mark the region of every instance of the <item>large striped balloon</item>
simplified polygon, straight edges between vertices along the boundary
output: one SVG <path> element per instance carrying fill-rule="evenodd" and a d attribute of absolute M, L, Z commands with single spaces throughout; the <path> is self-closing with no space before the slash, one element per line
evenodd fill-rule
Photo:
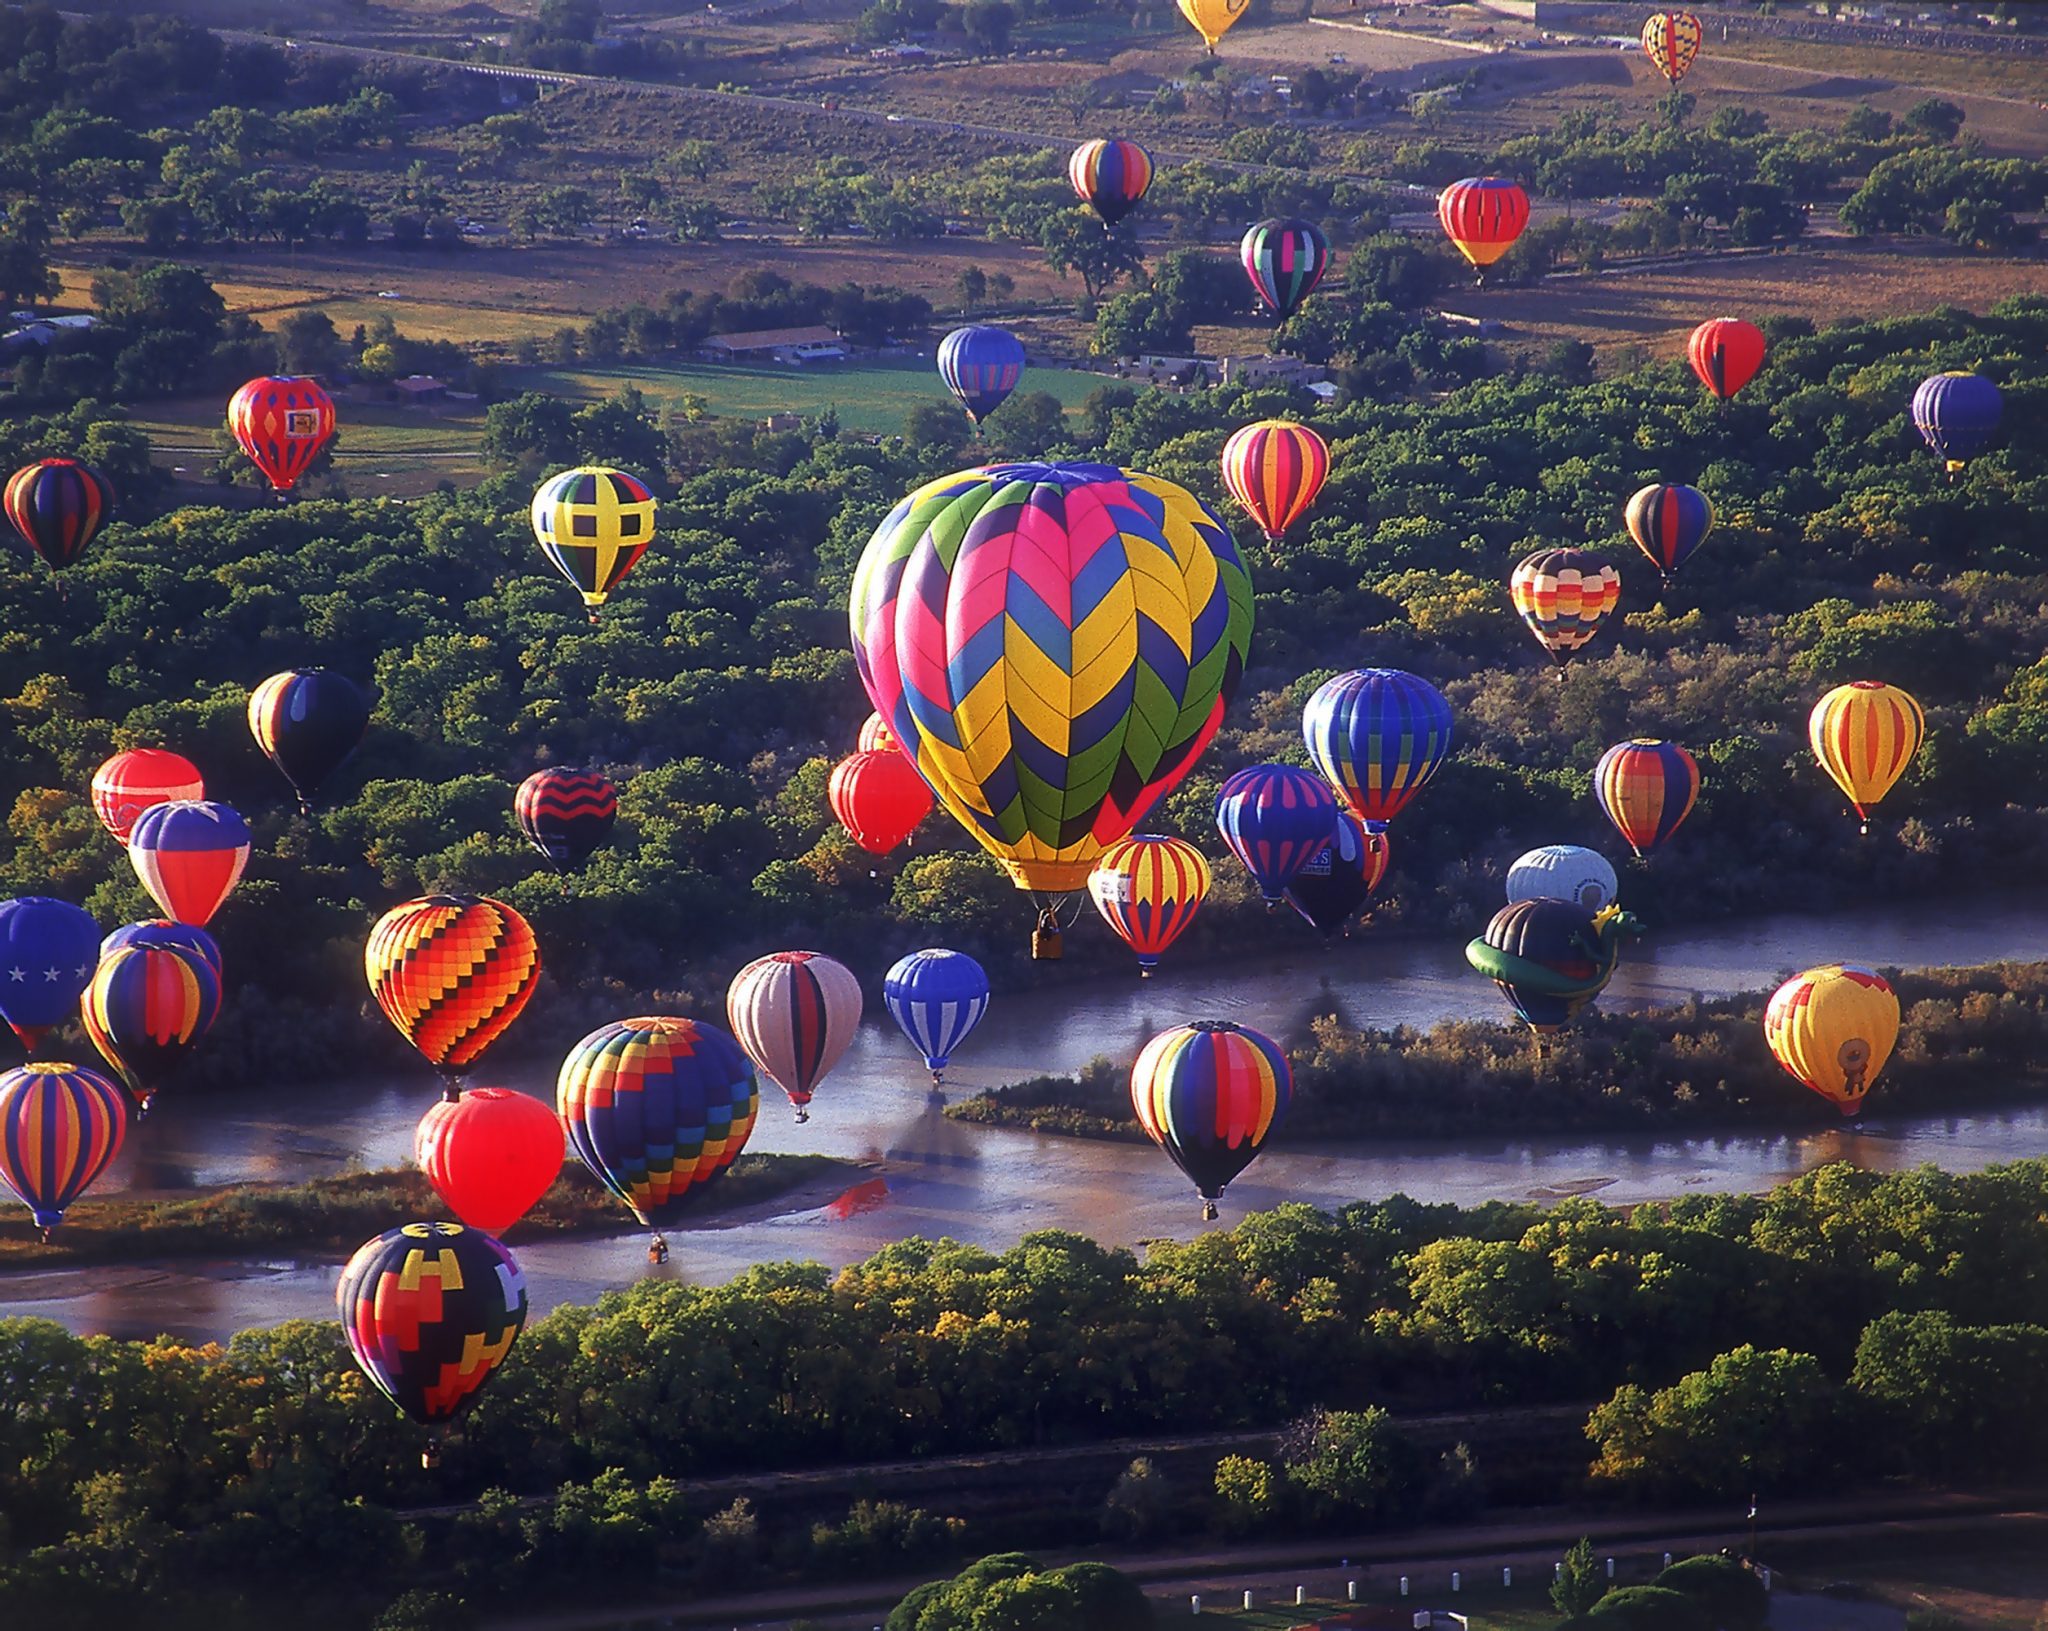
<path fill-rule="evenodd" d="M 1724 401 L 1742 389 L 1760 370 L 1768 347 L 1763 331 L 1754 324 L 1738 318 L 1722 317 L 1703 322 L 1693 331 L 1688 344 L 1688 358 L 1697 376 L 1717 398 Z"/>
<path fill-rule="evenodd" d="M 1675 743 L 1652 739 L 1636 739 L 1609 747 L 1597 763 L 1592 778 L 1595 797 L 1614 826 L 1639 858 L 1658 848 L 1673 835 L 1694 805 L 1701 783 L 1700 769 L 1690 752 Z"/>
<path fill-rule="evenodd" d="M 943 338 L 937 350 L 937 368 L 943 382 L 978 426 L 1013 393 L 1026 364 L 1025 347 L 1009 330 L 990 325 L 970 325 L 954 329 Z"/>
<path fill-rule="evenodd" d="M 608 839 L 617 821 L 618 797 L 616 786 L 600 772 L 568 767 L 550 767 L 530 774 L 515 793 L 514 815 L 521 832 L 557 871 L 579 865 Z"/>
<path fill-rule="evenodd" d="M 1254 290 L 1278 322 L 1286 322 L 1321 282 L 1330 262 L 1330 245 L 1319 227 L 1303 218 L 1272 218 L 1257 223 L 1246 232 L 1240 244 L 1241 261 Z"/>
<path fill-rule="evenodd" d="M 1399 669 L 1365 669 L 1339 674 L 1320 686 L 1304 710 L 1304 734 L 1312 762 L 1368 827 L 1384 826 L 1422 791 L 1447 756 L 1453 740 L 1452 710 L 1440 691 L 1425 680 Z"/>
<path fill-rule="evenodd" d="M 387 1017 L 455 1092 L 471 1067 L 524 1009 L 538 981 L 542 959 L 531 927 L 519 912 L 501 901 L 472 895 L 444 894 L 414 899 L 388 911 L 373 928 L 365 948 L 365 973 L 372 992 Z"/>
<path fill-rule="evenodd" d="M 1495 177 L 1469 177 L 1446 186 L 1439 195 L 1437 210 L 1440 227 L 1462 255 L 1481 273 L 1505 255 L 1526 228 L 1530 215 L 1529 197 L 1519 183 Z"/>
<path fill-rule="evenodd" d="M 128 844 L 130 862 L 142 883 L 166 915 L 182 923 L 205 927 L 234 888 L 246 867 L 253 841 L 245 821 L 232 807 L 217 801 L 180 801 L 159 803 L 143 811 L 131 829 Z"/>
<path fill-rule="evenodd" d="M 46 458 L 20 468 L 8 481 L 4 493 L 4 511 L 20 537 L 57 572 L 75 563 L 113 512 L 114 493 L 105 476 L 88 464 L 68 458 Z"/>
<path fill-rule="evenodd" d="M 46 1243 L 66 1210 L 118 1154 L 129 1126 L 130 1104 L 119 1086 L 97 1071 L 62 1062 L 30 1063 L 0 1076 L 0 1180 L 30 1209 Z"/>
<path fill-rule="evenodd" d="M 1150 185 L 1155 167 L 1147 150 L 1134 141 L 1122 139 L 1096 139 L 1079 144 L 1070 157 L 1068 173 L 1072 187 L 1082 201 L 1095 209 L 1106 225 L 1114 226 L 1140 202 Z"/>
<path fill-rule="evenodd" d="M 1644 24 L 1641 35 L 1643 49 L 1658 71 L 1674 87 L 1689 71 L 1698 55 L 1703 39 L 1702 23 L 1697 16 L 1687 11 L 1658 11 L 1650 14 Z"/>
<path fill-rule="evenodd" d="M 942 948 L 926 948 L 899 959 L 886 974 L 883 989 L 885 1007 L 924 1059 L 935 1087 L 943 1087 L 943 1075 L 952 1055 L 980 1022 L 990 1003 L 990 982 L 980 963 L 966 954 Z"/>
<path fill-rule="evenodd" d="M 1131 1100 L 1140 1125 L 1194 1183 L 1202 1197 L 1204 1220 L 1217 1217 L 1216 1202 L 1226 1187 L 1256 1157 L 1292 1102 L 1291 1070 L 1281 1046 L 1261 1033 L 1221 1021 L 1199 1021 L 1156 1035 L 1139 1055 L 1131 1075 Z"/>
<path fill-rule="evenodd" d="M 156 804 L 180 800 L 197 802 L 205 798 L 204 782 L 196 766 L 180 755 L 163 749 L 141 748 L 117 753 L 101 764 L 91 782 L 91 796 L 95 811 L 106 830 L 125 846 L 142 811 Z"/>
<path fill-rule="evenodd" d="M 1240 769 L 1223 783 L 1216 800 L 1216 824 L 1227 846 L 1252 875 L 1269 906 L 1277 903 L 1296 874 L 1335 839 L 1339 807 L 1329 784 L 1311 772 L 1283 764 L 1261 764 Z"/>
<path fill-rule="evenodd" d="M 745 1147 L 759 1111 L 759 1088 L 752 1065 L 733 1038 L 717 1028 L 684 1017 L 646 1016 L 616 1022 L 589 1033 L 565 1057 L 557 1082 L 557 1108 L 571 1151 L 645 1226 L 658 1227 L 671 1221 L 691 1190 L 723 1173 Z"/>
<path fill-rule="evenodd" d="M 1911 418 L 1926 444 L 1944 460 L 1952 473 L 1987 447 L 2002 417 L 2002 396 L 1995 384 L 1982 376 L 1964 371 L 1949 371 L 1928 378 L 1917 387 L 1911 402 Z"/>
<path fill-rule="evenodd" d="M 1252 590 L 1226 526 L 1184 489 L 1163 480 L 1095 463 L 997 465 L 928 483 L 897 506 L 874 533 L 854 577 L 850 606 L 854 655 L 871 701 L 945 807 L 1024 889 L 1052 894 L 1082 888 L 1100 855 L 1182 780 L 1214 735 L 1243 670 L 1252 626 Z"/>
<path fill-rule="evenodd" d="M 531 504 L 531 524 L 540 550 L 558 572 L 578 590 L 593 624 L 611 591 L 631 572 L 653 541 L 656 503 L 646 484 L 622 470 L 605 467 L 578 467 L 549 478 L 540 485 Z"/>
<path fill-rule="evenodd" d="M 248 381 L 234 393 L 227 408 L 227 425 L 238 445 L 265 476 L 275 491 L 284 492 L 294 487 L 334 435 L 336 419 L 332 398 L 315 380 L 304 377 L 261 377 Z"/>
<path fill-rule="evenodd" d="M 133 945 L 120 948 L 102 960 L 79 1000 L 83 1026 L 98 1051 L 119 1073 L 145 1110 L 168 1076 L 209 1031 L 220 1009 L 221 989 L 218 971 L 196 952 L 169 946 Z"/>
<path fill-rule="evenodd" d="M 124 925 L 109 933 L 100 944 L 98 962 L 111 958 L 117 951 L 130 946 L 167 947 L 188 953 L 207 964 L 218 980 L 224 979 L 224 964 L 218 944 L 206 930 L 169 919 L 150 919 Z"/>
<path fill-rule="evenodd" d="M 1679 484 L 1652 484 L 1637 491 L 1625 504 L 1624 521 L 1630 536 L 1658 568 L 1666 584 L 1707 538 L 1715 524 L 1715 512 L 1709 499 L 1695 487 Z"/>
<path fill-rule="evenodd" d="M 1594 637 L 1602 622 L 1618 607 L 1621 589 L 1620 575 L 1612 564 L 1590 552 L 1569 548 L 1554 548 L 1537 551 L 1515 566 L 1511 579 L 1511 599 L 1527 627 L 1559 666 Z"/>
<path fill-rule="evenodd" d="M 321 782 L 350 757 L 364 737 L 370 719 L 370 699 L 345 675 L 319 667 L 286 671 L 266 679 L 251 692 L 247 710 L 249 726 L 256 743 L 292 786 L 302 813 L 310 814 L 310 798 Z"/>
<path fill-rule="evenodd" d="M 864 1008 L 859 982 L 843 964 L 819 952 L 787 950 L 759 958 L 740 969 L 727 990 L 727 1017 L 736 1038 L 756 1067 L 785 1091 L 800 1123 L 806 1120 L 815 1088 L 845 1053 L 855 1037 Z"/>
<path fill-rule="evenodd" d="M 1227 441 L 1221 454 L 1221 470 L 1228 491 L 1275 544 L 1316 500 L 1328 476 L 1330 461 L 1327 445 L 1315 431 L 1290 421 L 1266 420 L 1239 428 Z"/>
<path fill-rule="evenodd" d="M 1883 799 L 1916 757 L 1926 733 L 1924 712 L 1917 700 L 1903 690 L 1878 681 L 1862 680 L 1836 687 L 1817 701 L 1809 716 L 1809 740 L 1816 759 L 1853 805 L 1867 834 L 1871 810 Z"/>
<path fill-rule="evenodd" d="M 1161 955 L 1191 923 L 1210 889 L 1211 872 L 1203 853 L 1181 839 L 1156 835 L 1133 835 L 1107 848 L 1088 880 L 1089 893 L 1100 915 L 1137 956 L 1142 978 L 1150 975 Z"/>

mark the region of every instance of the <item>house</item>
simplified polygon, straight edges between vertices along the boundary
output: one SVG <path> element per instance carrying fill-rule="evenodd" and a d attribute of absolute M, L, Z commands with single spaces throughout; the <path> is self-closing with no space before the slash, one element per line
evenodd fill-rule
<path fill-rule="evenodd" d="M 409 406 L 422 406 L 447 399 L 448 391 L 446 384 L 433 376 L 414 374 L 391 381 L 391 389 L 402 403 Z"/>
<path fill-rule="evenodd" d="M 64 334 L 84 332 L 96 327 L 100 319 L 93 314 L 76 314 L 67 316 L 36 318 L 10 330 L 0 338 L 0 348 L 17 351 L 29 345 L 48 347 Z"/>
<path fill-rule="evenodd" d="M 824 325 L 712 335 L 700 343 L 697 354 L 701 360 L 720 363 L 760 362 L 773 361 L 789 365 L 844 360 L 851 351 L 836 331 Z"/>
<path fill-rule="evenodd" d="M 1224 358 L 1221 367 L 1222 382 L 1227 385 L 1272 383 L 1302 386 L 1328 379 L 1328 369 L 1291 356 L 1261 354 Z"/>

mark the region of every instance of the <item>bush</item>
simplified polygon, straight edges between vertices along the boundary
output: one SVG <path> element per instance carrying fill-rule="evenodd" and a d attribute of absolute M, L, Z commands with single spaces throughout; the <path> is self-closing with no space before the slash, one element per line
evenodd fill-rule
<path fill-rule="evenodd" d="M 1653 1586 L 1681 1593 L 1692 1600 L 1719 1631 L 1760 1631 L 1769 1615 L 1769 1594 L 1758 1576 L 1738 1559 L 1722 1554 L 1703 1554 L 1681 1560 L 1664 1569 L 1652 1582 Z"/>

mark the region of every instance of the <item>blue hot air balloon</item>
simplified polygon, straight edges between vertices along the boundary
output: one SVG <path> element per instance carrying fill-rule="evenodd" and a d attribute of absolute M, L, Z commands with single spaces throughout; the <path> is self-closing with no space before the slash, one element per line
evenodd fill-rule
<path fill-rule="evenodd" d="M 91 916 L 78 906 L 48 897 L 28 896 L 0 902 L 0 1014 L 32 1053 L 45 1031 L 77 1016 L 79 999 L 99 962 L 100 929 Z"/>
<path fill-rule="evenodd" d="M 1335 840 L 1339 807 L 1330 786 L 1312 772 L 1284 764 L 1265 764 L 1243 768 L 1225 781 L 1216 799 L 1216 823 L 1225 842 L 1252 875 L 1269 906 L 1278 902 L 1296 875 Z"/>
<path fill-rule="evenodd" d="M 1341 673 L 1320 686 L 1304 709 L 1304 734 L 1311 760 L 1370 830 L 1381 829 L 1422 791 L 1448 754 L 1454 733 L 1448 700 L 1430 683 L 1406 671 L 1374 668 Z"/>
<path fill-rule="evenodd" d="M 1015 391 L 1025 365 L 1025 351 L 1021 342 L 1006 329 L 985 325 L 970 325 L 953 330 L 941 341 L 937 355 L 938 372 L 951 393 L 959 400 L 977 426 Z"/>
<path fill-rule="evenodd" d="M 943 1074 L 952 1054 L 980 1022 L 990 1001 L 990 982 L 980 963 L 965 954 L 942 948 L 930 948 L 906 955 L 889 970 L 882 988 L 886 1007 L 909 1039 L 924 1057 L 935 1087 L 943 1087 Z"/>
<path fill-rule="evenodd" d="M 1943 459 L 1951 473 L 1985 449 L 1998 426 L 2002 411 L 2002 396 L 1993 382 L 1979 375 L 1961 371 L 1950 371 L 1927 378 L 1916 390 L 1911 403 L 1911 418 L 1928 446 Z"/>

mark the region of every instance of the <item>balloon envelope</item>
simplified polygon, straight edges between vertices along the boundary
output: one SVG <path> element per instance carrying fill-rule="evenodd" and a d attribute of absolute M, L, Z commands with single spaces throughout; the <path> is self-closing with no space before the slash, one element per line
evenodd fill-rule
<path fill-rule="evenodd" d="M 114 493 L 106 477 L 90 465 L 68 458 L 47 458 L 20 468 L 8 481 L 4 494 L 5 514 L 23 540 L 57 572 L 73 564 L 81 556 L 114 510 Z"/>
<path fill-rule="evenodd" d="M 1687 11 L 1656 11 L 1644 23 L 1641 36 L 1643 49 L 1661 75 L 1674 87 L 1689 71 L 1699 53 L 1703 37 L 1702 23 L 1697 16 Z"/>
<path fill-rule="evenodd" d="M 132 867 L 154 900 L 169 918 L 204 928 L 234 888 L 246 867 L 252 845 L 251 833 L 238 811 L 218 801 L 169 801 L 144 809 L 131 830 L 127 848 Z"/>
<path fill-rule="evenodd" d="M 972 956 L 942 948 L 930 948 L 909 954 L 895 963 L 884 978 L 884 1006 L 922 1056 L 937 1083 L 952 1055 L 980 1022 L 990 1002 L 990 983 L 983 968 Z"/>
<path fill-rule="evenodd" d="M 154 805 L 174 801 L 203 801 L 205 786 L 197 767 L 180 755 L 163 749 L 143 748 L 120 752 L 107 759 L 94 774 L 90 791 L 95 811 L 106 830 L 125 846 L 142 811 Z"/>
<path fill-rule="evenodd" d="M 293 669 L 266 679 L 251 694 L 248 706 L 249 728 L 259 747 L 287 779 L 305 810 L 319 784 L 352 755 L 368 728 L 370 701 L 348 677 L 323 668 Z"/>
<path fill-rule="evenodd" d="M 1288 885 L 1283 897 L 1308 922 L 1326 936 L 1334 935 L 1358 911 L 1383 879 L 1391 856 L 1387 833 L 1368 829 L 1349 808 L 1340 808 L 1334 840 L 1305 864 Z"/>
<path fill-rule="evenodd" d="M 1648 854 L 1669 839 L 1690 812 L 1702 781 L 1697 762 L 1687 750 L 1673 743 L 1650 739 L 1637 739 L 1610 747 L 1597 763 L 1593 773 L 1593 791 L 1604 812 L 1639 858 Z"/>
<path fill-rule="evenodd" d="M 569 767 L 549 767 L 530 774 L 516 790 L 514 809 L 515 821 L 528 842 L 558 869 L 579 865 L 607 841 L 616 823 L 619 796 L 613 783 L 599 772 Z"/>
<path fill-rule="evenodd" d="M 1525 190 L 1514 181 L 1491 177 L 1469 177 L 1446 186 L 1439 195 L 1437 209 L 1439 224 L 1449 240 L 1474 267 L 1482 270 L 1504 257 L 1527 226 L 1531 208 Z"/>
<path fill-rule="evenodd" d="M 1511 863 L 1506 880 L 1506 897 L 1509 904 L 1538 899 L 1562 900 L 1594 915 L 1617 900 L 1618 880 L 1612 865 L 1596 851 L 1578 845 L 1549 845 L 1528 851 Z"/>
<path fill-rule="evenodd" d="M 365 947 L 365 974 L 373 995 L 395 1028 L 448 1080 L 458 1081 L 518 1016 L 530 998 L 541 971 L 541 959 L 532 928 L 515 908 L 485 896 L 442 894 L 412 900 L 390 910 L 374 925 Z"/>
<path fill-rule="evenodd" d="M 1155 168 L 1148 152 L 1136 142 L 1120 139 L 1097 139 L 1081 143 L 1071 155 L 1068 170 L 1070 182 L 1079 198 L 1097 211 L 1106 225 L 1114 225 L 1136 206 L 1149 188 Z"/>
<path fill-rule="evenodd" d="M 1327 445 L 1315 431 L 1290 421 L 1266 420 L 1242 427 L 1229 438 L 1222 451 L 1221 468 L 1226 488 L 1272 542 L 1277 542 L 1314 502 L 1327 479 L 1330 461 Z"/>
<path fill-rule="evenodd" d="M 1204 1217 L 1215 1217 L 1215 1200 L 1258 1154 L 1292 1102 L 1291 1071 L 1283 1049 L 1269 1037 L 1226 1021 L 1200 1021 L 1156 1035 L 1139 1054 L 1131 1075 L 1131 1100 L 1140 1125 L 1194 1183 L 1205 1202 Z"/>
<path fill-rule="evenodd" d="M 1924 710 L 1912 695 L 1882 682 L 1863 680 L 1833 688 L 1816 703 L 1809 716 L 1809 742 L 1817 760 L 1867 824 L 1872 809 L 1886 796 L 1918 754 L 1925 732 Z"/>
<path fill-rule="evenodd" d="M 1203 38 L 1211 55 L 1224 35 L 1249 9 L 1248 0 L 1175 0 L 1181 13 Z"/>
<path fill-rule="evenodd" d="M 835 767 L 828 782 L 828 803 L 840 823 L 863 851 L 884 855 L 907 841 L 935 805 L 931 790 L 907 758 L 892 747 L 886 750 L 858 751 Z"/>
<path fill-rule="evenodd" d="M 1313 773 L 1289 765 L 1269 764 L 1243 768 L 1224 781 L 1216 799 L 1216 824 L 1226 844 L 1254 878 L 1266 902 L 1275 902 L 1302 867 L 1331 843 L 1337 829 L 1338 803 L 1329 785 Z"/>
<path fill-rule="evenodd" d="M 644 482 L 619 469 L 588 466 L 571 469 L 542 482 L 531 504 L 531 524 L 542 554 L 578 590 L 593 622 L 612 590 L 632 571 L 653 540 L 656 501 Z"/>
<path fill-rule="evenodd" d="M 1304 734 L 1311 760 L 1367 825 L 1388 823 L 1422 791 L 1447 756 L 1454 736 L 1450 704 L 1432 684 L 1412 674 L 1394 669 L 1363 669 L 1337 675 L 1320 686 L 1304 709 Z"/>
<path fill-rule="evenodd" d="M 1988 446 L 2002 415 L 2002 396 L 1994 383 L 1979 375 L 1958 370 L 1931 376 L 1916 389 L 1911 405 L 1911 418 L 1926 444 L 1945 460 L 1951 472 Z"/>
<path fill-rule="evenodd" d="M 336 419 L 332 397 L 314 380 L 303 377 L 260 377 L 243 384 L 231 398 L 227 412 L 228 427 L 239 446 L 278 492 L 293 488 L 334 435 Z"/>
<path fill-rule="evenodd" d="M 1319 226 L 1302 218 L 1272 218 L 1257 223 L 1246 232 L 1240 244 L 1241 261 L 1254 290 L 1279 323 L 1295 313 L 1324 277 L 1330 261 L 1329 245 Z"/>
<path fill-rule="evenodd" d="M 224 977 L 224 965 L 218 944 L 206 930 L 169 919 L 152 919 L 124 925 L 111 932 L 100 944 L 98 961 L 104 961 L 120 949 L 130 946 L 163 946 L 188 952 L 207 964 L 213 971 L 217 980 Z"/>
<path fill-rule="evenodd" d="M 121 1088 L 99 1072 L 63 1062 L 30 1063 L 0 1076 L 0 1179 L 30 1210 L 46 1238 L 68 1208 L 118 1154 L 130 1123 L 129 1102 Z"/>
<path fill-rule="evenodd" d="M 1540 898 L 1511 903 L 1498 910 L 1481 936 L 1468 943 L 1465 954 L 1471 966 L 1492 978 L 1519 1017 L 1541 1036 L 1564 1027 L 1603 991 L 1618 964 L 1620 935 L 1634 932 L 1633 921 L 1611 907 L 1596 915 L 1569 901 Z"/>
<path fill-rule="evenodd" d="M 561 1173 L 565 1150 L 564 1132 L 555 1111 L 534 1097 L 496 1087 L 478 1087 L 433 1103 L 419 1122 L 415 1140 L 415 1161 L 442 1199 L 466 1225 L 499 1236 L 537 1203 Z"/>
<path fill-rule="evenodd" d="M 1804 1085 L 1830 1101 L 1844 1116 L 1855 1116 L 1895 1046 L 1900 1023 L 1900 1005 L 1890 985 L 1875 970 L 1845 962 L 1806 970 L 1781 986 L 1767 1004 L 1763 1022 L 1765 1041 L 1782 1067 Z"/>
<path fill-rule="evenodd" d="M 943 338 L 937 350 L 937 369 L 945 385 L 978 425 L 1014 392 L 1025 366 L 1026 356 L 1022 343 L 1008 330 L 989 325 L 970 325 L 954 329 Z"/>
<path fill-rule="evenodd" d="M 1743 388 L 1760 371 L 1767 349 L 1766 337 L 1760 327 L 1741 319 L 1722 317 L 1704 322 L 1693 331 L 1688 344 L 1688 358 L 1696 374 L 1715 396 L 1724 401 Z"/>
<path fill-rule="evenodd" d="M 758 958 L 741 969 L 727 990 L 727 1017 L 735 1037 L 759 1071 L 783 1089 L 803 1120 L 816 1087 L 842 1057 L 856 1035 L 864 1006 L 859 982 L 843 964 L 821 953 L 789 950 Z"/>
<path fill-rule="evenodd" d="M 77 1013 L 79 999 L 98 963 L 100 932 L 94 919 L 77 905 L 47 897 L 25 896 L 0 902 L 0 1012 L 27 1049 L 33 1049 L 46 1030 L 66 1022 Z"/>
<path fill-rule="evenodd" d="M 1603 621 L 1618 607 L 1621 588 L 1620 575 L 1610 562 L 1589 552 L 1566 547 L 1536 551 L 1517 565 L 1511 577 L 1511 597 L 1526 626 L 1555 661 L 1561 663 L 1593 638 Z"/>
<path fill-rule="evenodd" d="M 1624 506 L 1624 522 L 1632 538 L 1668 581 L 1702 544 L 1716 522 L 1712 503 L 1696 488 L 1679 484 L 1651 484 L 1637 491 Z"/>
<path fill-rule="evenodd" d="M 1088 881 L 1089 893 L 1100 915 L 1136 954 L 1142 972 L 1155 968 L 1161 955 L 1191 923 L 1211 887 L 1211 872 L 1205 857 L 1194 846 L 1176 838 L 1141 834 L 1122 839 L 1105 850 Z"/>
<path fill-rule="evenodd" d="M 80 999 L 81 1020 L 89 1038 L 145 1108 L 173 1070 L 205 1036 L 218 1016 L 222 996 L 218 971 L 195 951 L 173 946 L 130 945 L 119 948 L 101 961 Z"/>

